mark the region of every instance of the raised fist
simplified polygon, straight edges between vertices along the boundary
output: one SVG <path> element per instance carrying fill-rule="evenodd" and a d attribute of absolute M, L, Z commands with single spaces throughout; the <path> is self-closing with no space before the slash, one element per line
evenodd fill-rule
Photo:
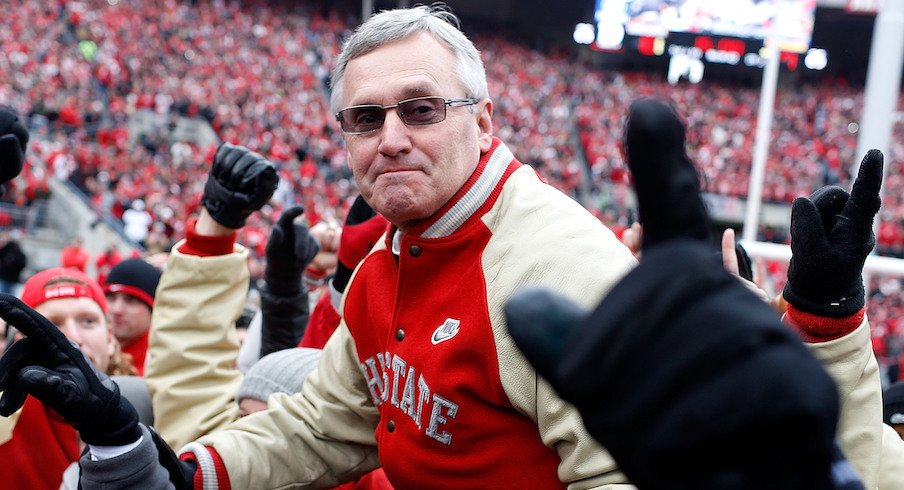
<path fill-rule="evenodd" d="M 243 227 L 248 216 L 268 202 L 277 187 L 278 177 L 274 166 L 262 156 L 242 146 L 237 146 L 224 142 L 217 150 L 211 171 L 208 177 L 201 203 L 208 211 L 213 219 L 223 226 L 235 229 Z"/>

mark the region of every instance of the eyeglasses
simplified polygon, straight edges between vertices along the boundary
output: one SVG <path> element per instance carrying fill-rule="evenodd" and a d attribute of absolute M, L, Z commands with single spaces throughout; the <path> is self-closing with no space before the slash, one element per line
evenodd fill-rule
<path fill-rule="evenodd" d="M 352 106 L 337 112 L 336 118 L 345 133 L 358 134 L 373 132 L 382 127 L 386 117 L 387 110 L 395 108 L 400 118 L 405 124 L 414 126 L 436 124 L 446 119 L 446 106 L 457 107 L 475 105 L 480 101 L 475 98 L 453 99 L 447 99 L 437 96 L 428 96 L 404 100 L 392 105 L 381 106 L 377 104 Z"/>

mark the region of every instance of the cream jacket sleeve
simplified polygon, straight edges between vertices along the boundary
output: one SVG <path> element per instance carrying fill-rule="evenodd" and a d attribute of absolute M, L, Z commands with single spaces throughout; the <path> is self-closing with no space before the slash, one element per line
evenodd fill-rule
<path fill-rule="evenodd" d="M 170 256 L 157 290 L 149 340 L 149 356 L 146 372 L 146 379 L 152 398 L 156 429 L 166 442 L 175 449 L 238 418 L 238 408 L 235 402 L 235 394 L 242 378 L 235 365 L 239 344 L 234 325 L 242 310 L 247 293 L 249 276 L 246 264 L 248 252 L 237 244 L 233 253 L 221 256 L 201 257 L 179 253 L 177 244 Z"/>
<path fill-rule="evenodd" d="M 13 431 L 20 415 L 23 409 L 21 408 L 8 417 L 0 417 L 0 444 L 4 444 L 12 439 Z"/>
<path fill-rule="evenodd" d="M 831 341 L 807 344 L 835 381 L 839 392 L 840 400 L 840 415 L 837 434 L 841 448 L 860 476 L 866 489 L 877 489 L 880 458 L 882 450 L 882 407 L 881 386 L 878 365 L 871 346 L 868 320 L 865 316 L 860 326 L 848 335 Z"/>
<path fill-rule="evenodd" d="M 354 342 L 342 322 L 324 348 L 318 368 L 306 380 L 300 394 L 275 394 L 269 398 L 268 409 L 245 417 L 225 428 L 198 439 L 200 444 L 214 448 L 226 467 L 232 488 L 328 488 L 357 477 L 379 466 L 374 430 L 379 415 L 370 398 L 368 388 L 359 368 Z"/>
<path fill-rule="evenodd" d="M 900 490 L 904 489 L 904 442 L 896 431 L 888 425 L 882 423 L 882 453 L 880 463 L 879 481 L 878 486 L 879 490 Z"/>

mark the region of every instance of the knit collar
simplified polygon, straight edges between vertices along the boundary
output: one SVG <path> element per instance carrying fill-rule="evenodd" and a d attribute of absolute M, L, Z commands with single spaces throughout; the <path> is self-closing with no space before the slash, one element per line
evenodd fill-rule
<path fill-rule="evenodd" d="M 511 151 L 498 138 L 494 137 L 490 150 L 482 155 L 475 170 L 465 183 L 451 199 L 432 216 L 419 223 L 408 232 L 413 236 L 419 236 L 423 238 L 442 238 L 450 235 L 457 230 L 482 208 L 493 195 L 498 193 L 499 184 L 509 174 L 508 169 L 513 165 L 520 166 Z"/>

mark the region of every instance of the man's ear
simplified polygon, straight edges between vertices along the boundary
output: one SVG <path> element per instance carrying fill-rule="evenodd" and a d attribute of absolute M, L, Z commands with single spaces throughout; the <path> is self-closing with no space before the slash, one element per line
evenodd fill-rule
<path fill-rule="evenodd" d="M 492 121 L 492 114 L 493 104 L 491 99 L 485 98 L 477 105 L 478 109 L 476 116 L 477 116 L 478 129 L 479 133 L 478 137 L 480 152 L 485 153 L 489 151 L 492 145 L 493 132 Z"/>

